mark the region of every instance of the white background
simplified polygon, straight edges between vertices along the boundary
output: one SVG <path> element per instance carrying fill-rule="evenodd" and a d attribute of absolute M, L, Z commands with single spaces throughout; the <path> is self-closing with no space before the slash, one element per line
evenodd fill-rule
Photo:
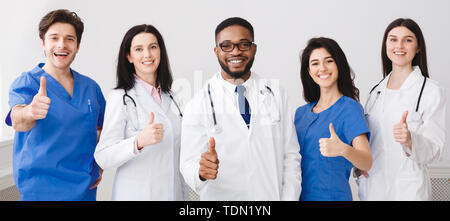
<path fill-rule="evenodd" d="M 82 38 L 80 50 L 72 66 L 75 70 L 96 80 L 106 97 L 115 84 L 115 73 L 116 59 L 121 41 L 126 31 L 134 25 L 146 23 L 154 25 L 163 35 L 168 51 L 171 67 L 177 84 L 188 85 L 179 91 L 184 96 L 183 104 L 190 98 L 203 82 L 220 68 L 213 52 L 214 43 L 214 30 L 221 21 L 229 17 L 238 16 L 247 19 L 254 27 L 258 49 L 253 67 L 254 71 L 267 78 L 280 79 L 280 83 L 289 91 L 291 101 L 297 106 L 304 104 L 299 73 L 300 67 L 299 56 L 309 38 L 323 36 L 335 39 L 343 49 L 351 66 L 356 74 L 355 83 L 360 90 L 360 97 L 364 104 L 371 87 L 382 79 L 380 51 L 383 34 L 388 24 L 396 18 L 405 17 L 414 19 L 420 26 L 425 36 L 431 78 L 439 81 L 446 90 L 447 98 L 450 92 L 450 74 L 448 69 L 450 45 L 450 0 L 380 0 L 374 1 L 352 0 L 324 0 L 318 1 L 284 0 L 273 1 L 265 0 L 229 0 L 225 1 L 207 0 L 157 0 L 138 0 L 118 1 L 104 0 L 92 1 L 42 0 L 28 1 L 22 0 L 8 1 L 0 0 L 0 46 L 0 84 L 1 122 L 9 110 L 7 94 L 11 83 L 22 72 L 30 69 L 45 60 L 38 35 L 38 24 L 43 15 L 54 9 L 65 8 L 76 12 L 85 23 L 85 31 Z M 12 130 L 1 123 L 1 135 L 12 137 Z M 449 125 L 450 105 L 447 109 L 447 129 Z M 447 151 L 446 158 L 450 160 L 450 151 Z"/>

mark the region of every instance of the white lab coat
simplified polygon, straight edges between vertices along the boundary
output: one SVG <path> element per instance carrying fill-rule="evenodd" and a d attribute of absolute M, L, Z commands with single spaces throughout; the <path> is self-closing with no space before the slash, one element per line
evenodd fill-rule
<path fill-rule="evenodd" d="M 130 120 L 134 116 L 136 112 L 132 113 L 127 113 L 127 106 L 135 107 L 132 104 L 124 105 L 123 100 L 124 90 L 120 89 L 113 90 L 108 96 L 102 133 L 94 155 L 97 163 L 104 169 L 118 167 L 116 173 L 113 187 L 112 200 L 185 200 L 187 195 L 185 188 L 184 182 L 179 171 L 179 153 L 181 129 L 181 118 L 175 105 L 167 93 L 162 93 L 162 100 L 161 107 L 158 105 L 139 82 L 135 80 L 135 87 L 128 91 L 128 95 L 132 97 L 136 103 L 139 120 L 139 126 L 137 131 Z M 162 142 L 157 144 L 146 146 L 140 151 L 135 150 L 135 141 L 136 135 L 142 131 L 145 127 L 149 120 L 150 112 L 154 112 L 154 122 L 164 124 L 164 136 Z"/>
<path fill-rule="evenodd" d="M 212 134 L 213 120 L 210 102 L 207 91 L 207 83 L 193 98 L 186 107 L 182 127 L 180 163 L 181 171 L 187 184 L 200 195 L 200 200 L 298 200 L 301 190 L 301 176 L 299 146 L 293 123 L 293 109 L 288 108 L 287 97 L 278 85 L 274 86 L 252 73 L 250 78 L 243 85 L 247 87 L 246 96 L 250 105 L 251 111 L 250 130 L 246 125 L 240 114 L 236 101 L 233 85 L 223 79 L 219 72 L 208 81 L 211 87 L 211 95 L 215 110 L 218 124 L 222 132 L 218 134 Z M 207 151 L 211 135 L 215 138 L 216 150 L 220 163 L 216 180 L 200 181 L 199 176 L 199 163 L 202 153 Z M 274 96 L 266 89 L 265 85 L 270 86 Z"/>
<path fill-rule="evenodd" d="M 372 168 L 368 171 L 369 177 L 360 176 L 357 181 L 359 185 L 359 196 L 361 200 L 431 200 L 431 188 L 430 179 L 427 169 L 427 165 L 437 161 L 442 154 L 445 140 L 445 116 L 446 100 L 443 89 L 433 80 L 427 79 L 422 95 L 418 112 L 415 111 L 424 78 L 419 68 L 415 66 L 413 71 L 407 78 L 399 90 L 389 92 L 386 87 L 390 74 L 375 88 L 369 96 L 365 109 L 368 123 L 371 134 L 370 143 L 373 160 Z M 412 150 L 396 142 L 393 135 L 393 126 L 401 121 L 402 114 L 408 110 L 407 123 L 411 135 L 412 143 Z"/>

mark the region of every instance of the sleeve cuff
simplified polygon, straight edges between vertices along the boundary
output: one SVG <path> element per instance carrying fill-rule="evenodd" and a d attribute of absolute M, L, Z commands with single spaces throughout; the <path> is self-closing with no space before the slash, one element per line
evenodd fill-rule
<path fill-rule="evenodd" d="M 412 155 L 412 151 L 411 148 L 409 148 L 407 144 L 403 144 L 401 145 L 404 152 L 407 157 L 410 157 Z"/>
<path fill-rule="evenodd" d="M 134 143 L 133 153 L 136 155 L 140 154 L 142 152 L 143 148 L 140 150 L 138 149 L 137 144 L 137 136 L 135 136 Z"/>

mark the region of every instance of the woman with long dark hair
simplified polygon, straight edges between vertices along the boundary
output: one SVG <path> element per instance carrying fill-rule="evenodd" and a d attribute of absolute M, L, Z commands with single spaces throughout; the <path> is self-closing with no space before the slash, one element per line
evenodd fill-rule
<path fill-rule="evenodd" d="M 373 136 L 370 143 L 374 159 L 372 170 L 362 172 L 357 181 L 359 185 L 359 196 L 361 200 L 431 200 L 431 186 L 427 166 L 429 164 L 438 161 L 443 151 L 445 136 L 445 116 L 446 100 L 443 90 L 436 81 L 429 79 L 427 64 L 425 41 L 421 30 L 417 23 L 410 19 L 399 18 L 394 21 L 386 28 L 383 39 L 381 53 L 383 69 L 383 80 L 371 89 L 365 108 L 368 124 Z"/>
<path fill-rule="evenodd" d="M 352 194 L 348 180 L 353 166 L 365 170 L 370 169 L 372 161 L 368 140 L 370 134 L 365 120 L 362 106 L 358 103 L 359 99 L 359 92 L 353 82 L 352 72 L 344 53 L 337 43 L 333 40 L 328 38 L 313 38 L 308 43 L 301 56 L 301 76 L 304 98 L 309 103 L 298 108 L 296 112 L 294 121 L 301 150 L 302 190 L 300 200 L 336 200 L 341 201 L 352 200 Z"/>
<path fill-rule="evenodd" d="M 95 158 L 98 164 L 104 169 L 118 167 L 115 178 L 113 189 L 113 200 L 186 200 L 186 193 L 183 180 L 179 171 L 179 155 L 182 114 L 171 92 L 172 77 L 166 49 L 163 38 L 157 29 L 150 25 L 139 25 L 132 28 L 125 34 L 119 51 L 117 69 L 117 86 L 108 96 L 103 130 L 95 154 Z"/>

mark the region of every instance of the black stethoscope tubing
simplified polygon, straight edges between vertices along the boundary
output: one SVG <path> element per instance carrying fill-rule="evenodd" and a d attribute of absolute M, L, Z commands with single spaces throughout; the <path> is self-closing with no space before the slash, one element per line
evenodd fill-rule
<path fill-rule="evenodd" d="M 418 112 L 419 107 L 421 100 L 421 99 L 423 92 L 426 82 L 427 78 L 425 76 L 424 78 L 421 89 L 420 93 L 418 97 L 417 106 L 416 104 L 415 112 Z M 370 90 L 369 95 L 370 96 L 371 94 L 379 85 L 385 78 L 384 78 L 378 83 Z M 377 91 L 377 95 L 379 95 L 381 92 L 382 91 Z"/>
<path fill-rule="evenodd" d="M 123 103 L 126 107 L 127 104 L 125 100 L 127 96 L 131 101 L 132 101 L 134 106 L 137 107 L 135 100 L 129 95 L 128 96 L 126 89 L 125 91 L 124 89 L 125 93 L 123 96 Z M 169 93 L 169 97 L 171 98 L 173 102 L 176 106 L 179 112 L 180 117 L 183 117 L 183 115 L 179 106 L 174 99 L 171 93 Z"/>

